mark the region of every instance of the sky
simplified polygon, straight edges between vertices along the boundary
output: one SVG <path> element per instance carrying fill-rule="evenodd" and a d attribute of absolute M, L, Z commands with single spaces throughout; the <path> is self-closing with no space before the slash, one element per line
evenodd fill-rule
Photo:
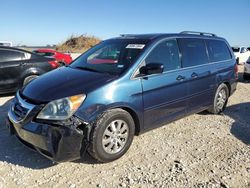
<path fill-rule="evenodd" d="M 250 46 L 250 0 L 122 0 L 39 0 L 1 0 L 0 5 L 1 12 L 0 21 L 0 41 L 12 41 L 14 45 L 27 45 L 31 46 L 38 45 L 48 45 L 58 44 L 63 42 L 72 35 L 76 35 L 87 34 L 96 36 L 103 40 L 117 36 L 121 34 L 162 33 L 178 33 L 182 31 L 199 31 L 215 33 L 219 36 L 226 38 L 232 46 Z"/>

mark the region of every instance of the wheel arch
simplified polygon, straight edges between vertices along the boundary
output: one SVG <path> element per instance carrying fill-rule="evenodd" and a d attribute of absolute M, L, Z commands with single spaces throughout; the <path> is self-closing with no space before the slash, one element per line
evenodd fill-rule
<path fill-rule="evenodd" d="M 217 77 L 217 85 L 214 92 L 216 92 L 217 88 L 222 84 L 225 84 L 227 87 L 229 92 L 229 96 L 231 96 L 231 83 L 233 82 L 228 79 L 224 77 L 224 79 L 222 76 L 218 76 L 220 77 Z"/>
<path fill-rule="evenodd" d="M 116 105 L 114 106 L 110 106 L 102 110 L 102 112 L 97 113 L 100 114 L 104 114 L 106 111 L 116 109 L 121 109 L 125 111 L 130 114 L 134 122 L 135 126 L 135 135 L 139 135 L 142 131 L 142 124 L 143 126 L 142 119 L 141 120 L 140 115 L 137 113 L 135 112 L 137 111 L 132 108 L 126 105 Z M 93 116 L 96 118 L 90 118 L 93 120 L 97 118 L 95 117 L 99 118 L 97 116 Z"/>
<path fill-rule="evenodd" d="M 231 94 L 231 86 L 229 82 L 228 81 L 224 81 L 226 82 L 222 82 L 228 87 L 229 95 L 230 97 Z"/>
<path fill-rule="evenodd" d="M 35 76 L 39 76 L 44 73 L 44 71 L 36 68 L 29 68 L 22 72 L 19 83 L 19 88 L 23 87 L 23 84 L 26 78 L 34 75 Z"/>
<path fill-rule="evenodd" d="M 134 121 L 135 125 L 135 135 L 139 135 L 141 130 L 141 124 L 138 116 L 136 112 L 130 108 L 126 107 L 117 107 L 120 108 L 126 111 L 130 114 Z"/>
<path fill-rule="evenodd" d="M 23 82 L 25 78 L 29 76 L 36 75 L 38 76 L 46 72 L 39 68 L 30 67 L 32 68 L 29 68 L 24 71 L 23 70 L 22 77 Z"/>

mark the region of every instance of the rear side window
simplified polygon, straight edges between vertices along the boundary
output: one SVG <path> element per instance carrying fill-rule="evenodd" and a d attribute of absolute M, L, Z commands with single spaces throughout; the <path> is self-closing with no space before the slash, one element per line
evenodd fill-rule
<path fill-rule="evenodd" d="M 177 69 L 181 67 L 180 59 L 179 58 L 179 54 L 178 45 L 176 40 L 166 40 L 157 45 L 150 53 L 145 60 L 146 65 L 147 64 L 152 63 L 160 63 L 164 65 L 164 71 L 168 71 Z"/>
<path fill-rule="evenodd" d="M 0 50 L 0 62 L 11 61 L 16 61 L 20 60 L 25 59 L 25 54 L 21 52 L 10 50 Z"/>
<path fill-rule="evenodd" d="M 47 52 L 37 51 L 33 51 L 35 54 L 47 57 L 51 57 L 55 55 L 53 52 Z"/>
<path fill-rule="evenodd" d="M 224 41 L 216 40 L 206 40 L 207 48 L 208 48 L 209 56 L 211 62 L 223 61 L 228 60 L 232 58 L 231 55 L 230 51 L 229 51 L 228 47 Z"/>
<path fill-rule="evenodd" d="M 208 59 L 206 49 L 205 43 L 203 39 L 183 38 L 185 39 L 178 39 L 180 49 L 182 56 L 182 65 L 183 67 L 187 67 L 201 65 L 208 63 Z"/>

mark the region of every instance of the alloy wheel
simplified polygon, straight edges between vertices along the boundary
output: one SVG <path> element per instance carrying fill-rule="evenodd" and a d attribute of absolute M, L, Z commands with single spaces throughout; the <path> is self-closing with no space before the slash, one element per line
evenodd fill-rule
<path fill-rule="evenodd" d="M 126 122 L 122 120 L 114 120 L 108 125 L 104 132 L 102 139 L 102 146 L 105 151 L 110 154 L 115 154 L 121 151 L 124 147 L 128 139 L 129 131 L 129 130 L 128 126 Z"/>

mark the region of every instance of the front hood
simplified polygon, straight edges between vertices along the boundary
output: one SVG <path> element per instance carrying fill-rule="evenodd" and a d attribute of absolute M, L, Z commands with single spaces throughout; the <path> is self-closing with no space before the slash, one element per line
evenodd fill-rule
<path fill-rule="evenodd" d="M 89 92 L 110 82 L 116 78 L 116 76 L 82 70 L 78 69 L 74 69 L 70 67 L 62 67 L 50 72 L 43 75 L 34 80 L 30 83 L 24 88 L 22 89 L 21 94 L 33 101 L 40 103 L 47 102 L 58 99 L 75 95 L 84 93 L 86 94 Z"/>

